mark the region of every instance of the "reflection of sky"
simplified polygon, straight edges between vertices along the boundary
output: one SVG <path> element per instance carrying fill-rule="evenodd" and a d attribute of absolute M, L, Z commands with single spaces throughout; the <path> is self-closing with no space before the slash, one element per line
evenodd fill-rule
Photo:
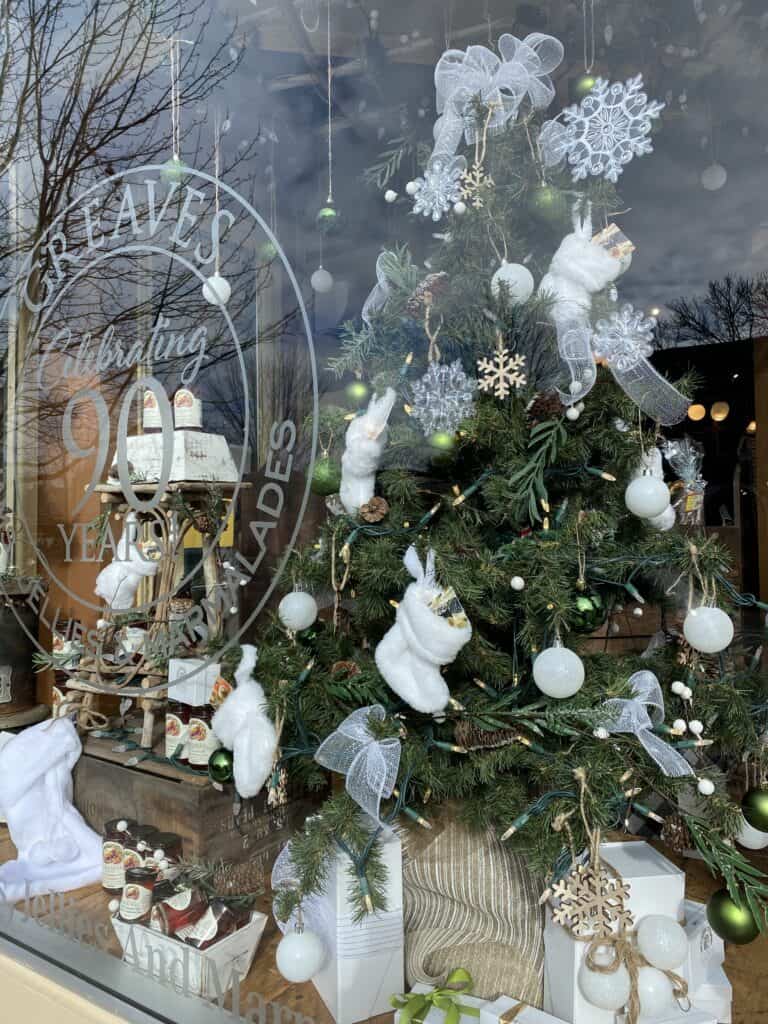
<path fill-rule="evenodd" d="M 662 130 L 654 136 L 655 153 L 630 165 L 619 184 L 628 213 L 616 219 L 638 247 L 632 268 L 620 284 L 623 296 L 646 308 L 704 290 L 708 281 L 729 274 L 757 274 L 768 264 L 768 205 L 764 184 L 768 167 L 768 114 L 765 103 L 768 80 L 768 9 L 763 0 L 692 0 L 628 2 L 596 2 L 597 72 L 619 79 L 643 71 L 650 95 L 669 101 Z M 495 21 L 494 36 L 507 29 L 521 35 L 538 28 L 563 38 L 567 51 L 565 74 L 553 111 L 568 102 L 568 82 L 582 70 L 581 5 L 560 0 L 518 6 L 527 24 L 500 0 L 417 0 L 380 5 L 378 28 L 384 49 L 397 52 L 362 73 L 340 75 L 336 83 L 336 116 L 343 124 L 335 133 L 337 203 L 345 218 L 343 237 L 326 247 L 324 263 L 349 289 L 318 308 L 320 329 L 342 313 L 355 315 L 371 283 L 377 250 L 412 230 L 399 206 L 395 214 L 361 179 L 362 172 L 389 138 L 399 133 L 402 103 L 409 123 L 428 137 L 434 110 L 420 123 L 417 114 L 425 96 L 433 97 L 432 68 L 442 49 L 446 13 L 450 9 L 457 46 L 487 42 L 486 16 Z M 254 198 L 262 210 L 269 207 L 268 183 L 273 169 L 277 185 L 277 230 L 304 283 L 320 261 L 319 240 L 312 218 L 323 202 L 326 185 L 323 76 L 325 36 L 321 30 L 304 38 L 314 50 L 310 65 L 298 48 L 284 8 L 264 0 L 228 0 L 222 5 L 229 16 L 243 19 L 240 35 L 245 47 L 242 66 L 224 89 L 232 123 L 228 148 L 260 131 L 265 139 L 249 169 Z M 340 1 L 333 8 L 340 67 L 372 46 L 358 8 Z M 720 191 L 708 192 L 701 185 L 700 174 L 715 158 L 727 168 L 728 181 Z M 275 86 L 284 75 L 306 75 L 309 68 L 317 77 L 287 90 Z M 413 170 L 406 169 L 395 186 L 401 188 Z M 272 39 L 282 42 L 282 53 L 269 48 Z M 606 25 L 612 29 L 611 46 L 605 44 Z M 459 35 L 469 25 L 476 25 L 475 34 Z M 417 48 L 431 34 L 436 42 Z"/>

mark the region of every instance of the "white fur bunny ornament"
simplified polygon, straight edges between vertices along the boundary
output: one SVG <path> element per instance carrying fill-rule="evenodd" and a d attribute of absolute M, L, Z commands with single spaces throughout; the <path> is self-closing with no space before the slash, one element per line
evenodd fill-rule
<path fill-rule="evenodd" d="M 387 438 L 387 425 L 396 397 L 395 391 L 388 387 L 383 396 L 373 395 L 365 413 L 354 418 L 350 423 L 345 436 L 345 450 L 342 456 L 342 475 L 340 489 L 340 498 L 345 510 L 350 514 L 356 514 L 374 495 L 376 473 L 382 458 Z"/>
<path fill-rule="evenodd" d="M 251 677 L 257 661 L 257 649 L 251 645 L 243 645 L 241 661 L 235 673 L 236 686 L 212 718 L 212 731 L 234 755 L 234 780 L 237 791 L 243 799 L 256 796 L 272 772 L 278 745 L 278 739 L 274 724 L 268 716 L 264 692 L 260 684 Z"/>
<path fill-rule="evenodd" d="M 114 560 L 99 572 L 96 581 L 95 592 L 97 596 L 101 597 L 112 610 L 123 611 L 133 607 L 139 584 L 143 578 L 152 577 L 157 573 L 159 566 L 159 553 L 155 545 L 145 545 L 138 541 L 139 533 L 139 524 L 135 511 L 129 511 L 125 516 L 123 533 L 118 541 Z"/>
<path fill-rule="evenodd" d="M 620 276 L 627 265 L 592 240 L 593 230 L 589 203 L 584 218 L 580 218 L 577 205 L 573 211 L 573 232 L 564 237 L 552 259 L 547 274 L 543 277 L 538 290 L 538 295 L 546 295 L 553 300 L 551 318 L 557 330 L 558 348 L 570 374 L 571 384 L 569 393 L 559 392 L 562 402 L 567 405 L 580 401 L 592 387 L 597 376 L 591 348 L 592 329 L 590 320 L 593 295 L 605 289 Z"/>
<path fill-rule="evenodd" d="M 379 643 L 375 652 L 376 665 L 388 685 L 415 710 L 429 715 L 443 711 L 450 699 L 450 693 L 440 671 L 441 667 L 451 663 L 472 636 L 472 627 L 463 612 L 446 617 L 433 608 L 444 595 L 453 594 L 439 586 L 435 579 L 434 551 L 428 551 L 425 568 L 421 564 L 415 547 L 411 546 L 405 554 L 404 564 L 416 581 L 408 586 L 396 612 L 396 621 Z M 458 605 L 454 594 L 453 602 Z"/>

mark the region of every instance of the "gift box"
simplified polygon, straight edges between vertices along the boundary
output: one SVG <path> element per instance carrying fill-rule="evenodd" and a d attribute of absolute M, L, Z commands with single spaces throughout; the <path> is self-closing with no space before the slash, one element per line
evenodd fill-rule
<path fill-rule="evenodd" d="M 705 904 L 689 900 L 684 902 L 685 928 L 689 941 L 688 959 L 685 973 L 691 992 L 695 991 L 706 982 L 709 972 L 722 966 L 725 959 L 725 949 L 724 942 L 712 929 L 707 918 Z"/>
<path fill-rule="evenodd" d="M 708 1013 L 712 1019 L 722 1024 L 731 1024 L 732 1018 L 732 987 L 721 965 L 714 965 L 709 968 L 703 981 L 690 991 L 691 1002 L 696 1010 Z"/>
<path fill-rule="evenodd" d="M 337 1024 L 353 1024 L 379 1014 L 391 1012 L 391 996 L 404 991 L 404 945 L 401 841 L 393 834 L 381 842 L 382 857 L 387 873 L 387 911 L 366 914 L 361 921 L 355 921 L 355 909 L 348 894 L 355 881 L 350 875 L 351 862 L 347 856 L 340 854 L 330 872 L 324 894 L 306 903 L 305 918 L 313 927 L 321 930 L 327 946 L 327 955 L 323 966 L 313 979 L 313 984 Z"/>
<path fill-rule="evenodd" d="M 656 1024 L 718 1024 L 718 1019 L 710 1013 L 693 1008 L 685 1010 L 681 1008 L 675 1008 L 668 1016 L 648 1018 L 641 1016 L 640 1020 L 645 1024 L 646 1021 Z M 620 1014 L 616 1019 L 618 1024 L 626 1024 L 626 1017 Z"/>
<path fill-rule="evenodd" d="M 534 1007 L 507 996 L 502 996 L 491 1002 L 485 1002 L 480 1009 L 480 1024 L 523 1024 L 564 1024 L 561 1020 L 543 1010 Z"/>
<path fill-rule="evenodd" d="M 481 1010 L 488 1005 L 485 1000 L 457 991 L 455 997 L 454 1005 L 460 1010 L 459 1024 L 476 1024 L 481 1017 Z M 445 1012 L 433 1005 L 423 1017 L 424 1024 L 445 1024 Z M 417 983 L 412 988 L 409 994 L 427 994 L 433 992 L 433 986 Z M 394 1015 L 394 1024 L 399 1024 L 402 1011 L 397 1009 Z M 463 1012 L 463 1008 L 469 1009 L 470 1013 Z M 496 1024 L 496 1017 L 493 1024 Z"/>
<path fill-rule="evenodd" d="M 626 906 L 633 916 L 635 925 L 644 917 L 651 914 L 661 914 L 682 922 L 684 913 L 685 873 L 643 840 L 623 843 L 605 843 L 600 846 L 601 858 L 615 870 L 629 885 L 629 895 Z M 571 1024 L 615 1024 L 615 1013 L 595 1007 L 584 998 L 578 986 L 578 974 L 588 943 L 579 941 L 553 919 L 551 908 L 547 907 L 544 936 L 545 949 L 543 1010 Z"/>

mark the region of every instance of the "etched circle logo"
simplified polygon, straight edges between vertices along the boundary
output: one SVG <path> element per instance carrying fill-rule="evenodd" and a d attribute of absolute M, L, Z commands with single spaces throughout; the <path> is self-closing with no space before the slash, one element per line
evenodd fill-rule
<path fill-rule="evenodd" d="M 231 187 L 198 170 L 169 176 L 167 167 L 146 166 L 112 175 L 90 188 L 53 220 L 23 261 L 4 309 L 10 326 L 6 477 L 12 544 L 0 585 L 10 594 L 9 579 L 25 578 L 28 604 L 38 613 L 39 635 L 33 637 L 52 665 L 110 693 L 137 686 L 149 693 L 167 688 L 169 660 L 182 659 L 170 682 L 177 685 L 215 661 L 249 629 L 276 586 L 299 531 L 309 497 L 317 437 L 317 375 L 310 324 L 296 278 L 280 245 L 261 215 Z"/>

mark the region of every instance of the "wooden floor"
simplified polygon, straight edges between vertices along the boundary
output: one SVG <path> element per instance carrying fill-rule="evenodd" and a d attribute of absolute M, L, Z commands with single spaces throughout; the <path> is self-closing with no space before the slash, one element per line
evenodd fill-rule
<path fill-rule="evenodd" d="M 313 1018 L 316 1024 L 333 1024 L 332 1019 L 311 984 L 291 985 L 284 981 L 275 967 L 275 948 L 281 936 L 270 913 L 270 901 L 265 895 L 257 908 L 268 914 L 268 921 L 253 967 L 243 987 L 243 993 L 258 992 L 266 999 Z M 768 936 L 761 936 L 751 945 L 739 947 L 728 945 L 725 968 L 734 988 L 733 1024 L 768 1024 Z M 687 878 L 687 896 L 703 902 L 719 886 L 700 861 L 673 857 L 685 871 Z M 78 908 L 101 922 L 108 916 L 107 904 L 110 898 L 98 885 L 76 891 Z M 14 857 L 15 851 L 5 826 L 0 826 L 0 863 Z M 119 943 L 115 938 L 110 952 L 120 956 Z M 768 856 L 757 862 L 768 870 Z M 376 1019 L 381 1024 L 389 1020 L 387 1015 Z"/>

